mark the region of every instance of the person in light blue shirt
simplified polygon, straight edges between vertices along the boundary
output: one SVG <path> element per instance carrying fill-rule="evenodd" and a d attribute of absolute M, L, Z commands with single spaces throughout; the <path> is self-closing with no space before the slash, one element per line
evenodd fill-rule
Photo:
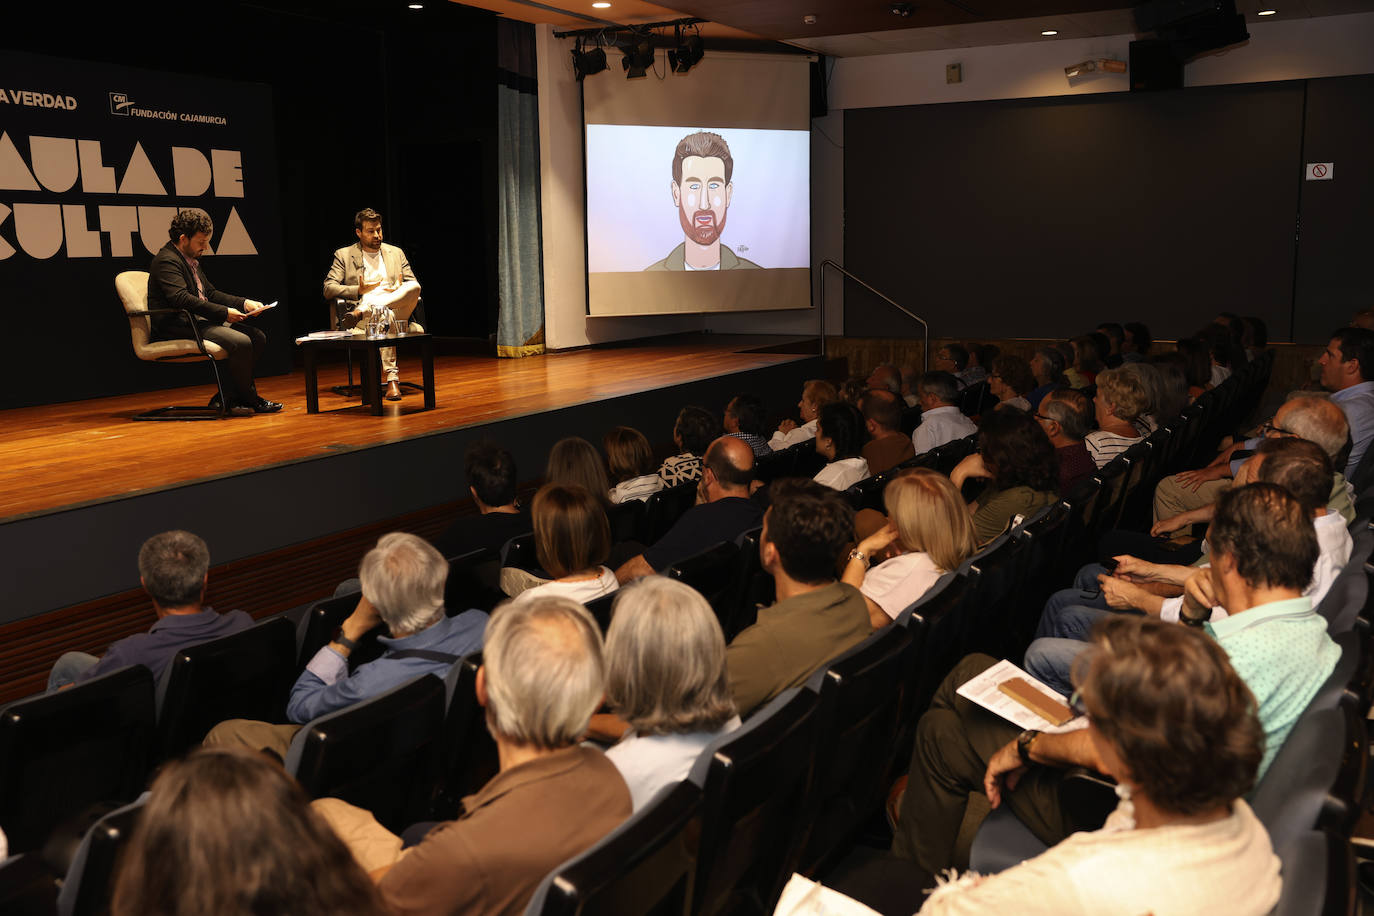
<path fill-rule="evenodd" d="M 1319 360 L 1322 386 L 1332 392 L 1331 400 L 1342 408 L 1349 425 L 1352 445 L 1344 476 L 1352 480 L 1374 435 L 1374 381 L 1367 378 L 1374 375 L 1374 331 L 1352 327 L 1339 329 L 1333 333 L 1331 339 Z"/>
<path fill-rule="evenodd" d="M 344 622 L 332 641 L 313 656 L 291 689 L 286 714 L 292 724 L 281 725 L 238 719 L 221 722 L 206 738 L 205 744 L 241 744 L 273 751 L 284 757 L 296 732 L 303 725 L 326 714 L 376 696 L 411 679 L 431 673 L 442 679 L 457 660 L 482 648 L 488 614 L 472 609 L 451 617 L 446 615 L 442 598 L 449 565 L 433 546 L 415 535 L 395 531 L 382 537 L 363 559 L 359 570 L 362 592 L 356 609 Z M 378 637 L 385 650 L 382 656 L 349 672 L 348 659 L 360 638 L 379 624 L 385 624 L 390 635 Z"/>

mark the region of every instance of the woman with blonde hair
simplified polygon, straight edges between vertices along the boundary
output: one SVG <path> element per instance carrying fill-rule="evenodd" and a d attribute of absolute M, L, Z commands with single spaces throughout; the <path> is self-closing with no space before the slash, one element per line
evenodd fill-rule
<path fill-rule="evenodd" d="M 341 913 L 382 915 L 385 911 L 373 884 L 329 825 L 315 812 L 299 786 L 275 762 L 245 747 L 202 748 L 165 765 L 154 782 L 138 823 L 122 855 L 114 887 L 111 911 L 116 916 L 201 916 L 308 916 Z"/>
<path fill-rule="evenodd" d="M 876 629 L 886 625 L 922 596 L 945 573 L 956 569 L 977 549 L 971 515 L 960 494 L 947 477 L 929 468 L 915 468 L 902 473 L 884 488 L 884 501 L 889 520 L 887 527 L 861 540 L 845 567 L 841 580 L 860 589 L 868 606 L 871 624 Z M 898 553 L 879 565 L 869 566 L 874 557 L 895 545 Z"/>
<path fill-rule="evenodd" d="M 606 754 L 620 771 L 631 792 L 634 807 L 637 811 L 664 786 L 685 779 L 701 751 L 717 738 L 740 726 L 740 721 L 726 675 L 726 643 L 713 609 L 700 594 L 686 584 L 659 576 L 648 576 L 622 591 L 616 598 L 606 641 L 607 704 L 632 729 Z"/>
<path fill-rule="evenodd" d="M 1142 432 L 1136 425 L 1136 420 L 1150 407 L 1150 396 L 1140 376 L 1122 368 L 1104 370 L 1097 376 L 1097 391 L 1093 401 L 1099 429 L 1088 434 L 1084 442 L 1099 469 L 1103 467 L 1144 437 Z"/>

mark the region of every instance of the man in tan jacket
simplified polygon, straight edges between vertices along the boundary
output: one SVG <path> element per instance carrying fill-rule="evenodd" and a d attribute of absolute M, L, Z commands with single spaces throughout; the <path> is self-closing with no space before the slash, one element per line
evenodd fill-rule
<path fill-rule="evenodd" d="M 355 232 L 359 242 L 337 250 L 323 286 L 325 298 L 333 304 L 341 300 L 348 306 L 338 316 L 338 327 L 352 329 L 373 309 L 389 308 L 399 322 L 407 323 L 420 298 L 421 289 L 404 253 L 399 247 L 383 243 L 382 217 L 370 207 L 355 214 Z M 389 401 L 402 398 L 395 348 L 385 346 L 380 352 L 387 387 L 386 396 Z M 418 325 L 409 325 L 412 332 L 421 330 Z"/>

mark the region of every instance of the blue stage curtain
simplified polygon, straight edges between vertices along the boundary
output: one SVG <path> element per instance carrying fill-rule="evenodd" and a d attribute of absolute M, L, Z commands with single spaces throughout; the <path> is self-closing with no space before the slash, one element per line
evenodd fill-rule
<path fill-rule="evenodd" d="M 499 175 L 498 286 L 499 308 L 496 349 L 500 357 L 535 356 L 544 352 L 544 307 L 543 303 L 537 91 L 534 29 L 531 24 L 498 18 L 498 165 Z"/>

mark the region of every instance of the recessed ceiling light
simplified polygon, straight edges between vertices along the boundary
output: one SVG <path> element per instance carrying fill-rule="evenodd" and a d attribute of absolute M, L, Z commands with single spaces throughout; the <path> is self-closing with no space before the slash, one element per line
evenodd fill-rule
<path fill-rule="evenodd" d="M 422 3 L 408 3 L 408 8 L 412 10 L 420 10 L 424 8 Z"/>
<path fill-rule="evenodd" d="M 1257 13 L 1258 16 L 1270 16 L 1275 15 L 1277 11 L 1272 9 L 1264 10 Z"/>
<path fill-rule="evenodd" d="M 1049 29 L 1051 30 L 1043 30 L 1040 34 L 1047 37 L 1054 36 L 1058 34 L 1057 30 Z"/>
<path fill-rule="evenodd" d="M 605 9 L 610 8 L 612 4 L 609 2 L 605 2 L 605 0 L 599 0 L 599 2 L 592 3 L 593 8 L 601 9 Z"/>

